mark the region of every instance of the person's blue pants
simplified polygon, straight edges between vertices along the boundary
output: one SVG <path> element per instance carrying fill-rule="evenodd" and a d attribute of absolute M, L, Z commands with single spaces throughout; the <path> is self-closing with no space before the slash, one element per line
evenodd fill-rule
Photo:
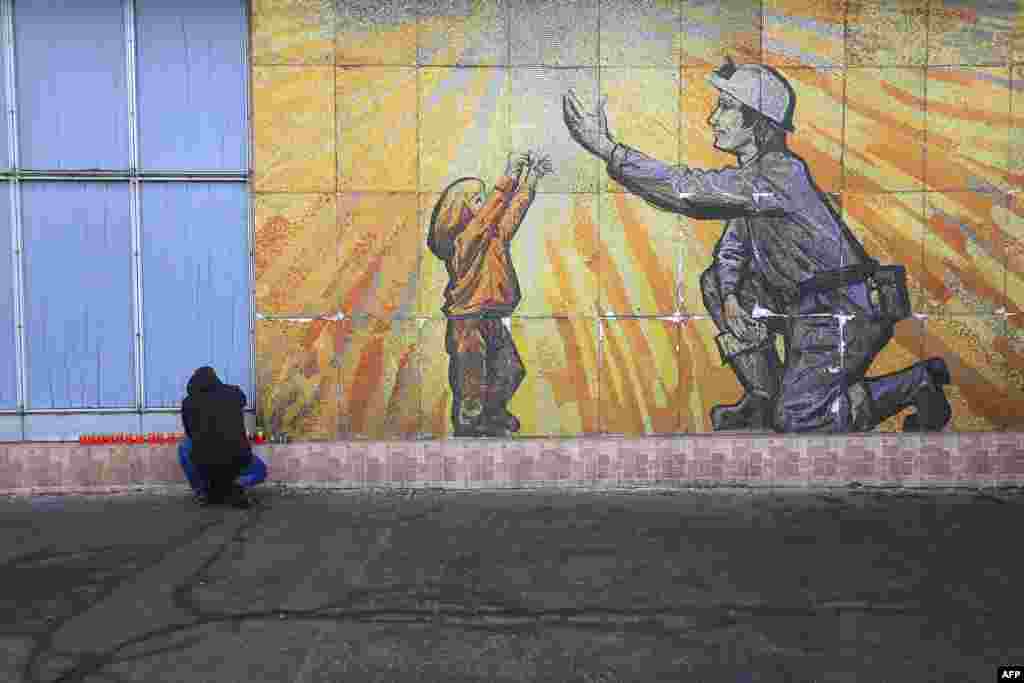
<path fill-rule="evenodd" d="M 203 495 L 208 494 L 208 484 L 202 476 L 199 469 L 190 459 L 192 444 L 190 438 L 186 437 L 178 444 L 178 459 L 187 479 L 195 493 Z M 252 460 L 248 467 L 244 469 L 237 479 L 238 484 L 244 488 L 252 487 L 264 481 L 267 476 L 267 465 L 254 453 Z"/>

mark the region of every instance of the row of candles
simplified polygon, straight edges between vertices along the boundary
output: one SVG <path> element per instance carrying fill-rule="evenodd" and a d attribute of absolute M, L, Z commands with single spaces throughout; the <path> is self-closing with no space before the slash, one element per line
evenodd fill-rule
<path fill-rule="evenodd" d="M 185 437 L 185 433 L 173 432 L 160 432 L 147 434 L 129 433 L 97 434 L 79 435 L 79 443 L 84 445 L 103 444 L 161 444 L 176 443 Z M 258 444 L 267 441 L 262 432 L 248 434 L 249 442 Z"/>

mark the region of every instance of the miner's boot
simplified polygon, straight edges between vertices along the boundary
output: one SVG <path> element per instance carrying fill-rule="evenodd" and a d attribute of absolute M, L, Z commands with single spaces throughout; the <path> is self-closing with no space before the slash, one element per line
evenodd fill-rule
<path fill-rule="evenodd" d="M 943 387 L 951 382 L 950 374 L 943 359 L 939 358 L 933 358 L 923 362 L 930 378 L 929 386 L 924 386 L 916 395 L 914 401 L 917 412 L 906 417 L 903 424 L 903 431 L 907 432 L 928 431 L 941 431 L 951 419 L 952 411 L 949 403 L 944 393 Z"/>
<path fill-rule="evenodd" d="M 714 406 L 710 415 L 714 431 L 750 429 L 767 431 L 772 429 L 773 423 L 774 401 L 778 388 L 781 366 L 774 347 L 769 345 L 743 352 L 732 357 L 729 362 L 745 390 L 744 396 L 736 404 Z"/>
<path fill-rule="evenodd" d="M 874 427 L 907 407 L 915 407 L 917 412 L 906 417 L 903 423 L 903 432 L 941 431 L 951 419 L 952 412 L 942 387 L 952 381 L 945 363 L 941 358 L 932 358 L 914 365 L 902 371 L 886 376 L 864 380 L 871 397 Z"/>

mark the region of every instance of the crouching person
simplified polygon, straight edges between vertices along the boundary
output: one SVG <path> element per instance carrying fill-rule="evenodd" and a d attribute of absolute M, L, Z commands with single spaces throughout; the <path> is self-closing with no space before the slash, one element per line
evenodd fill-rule
<path fill-rule="evenodd" d="M 265 480 L 267 472 L 265 463 L 253 454 L 244 426 L 243 411 L 247 401 L 244 392 L 237 386 L 222 383 L 211 366 L 203 366 L 196 370 L 187 385 L 187 395 L 182 404 L 182 419 L 186 437 L 179 446 L 179 460 L 189 482 L 201 501 L 207 504 L 228 504 L 240 508 L 247 508 L 251 505 L 243 490 Z"/>

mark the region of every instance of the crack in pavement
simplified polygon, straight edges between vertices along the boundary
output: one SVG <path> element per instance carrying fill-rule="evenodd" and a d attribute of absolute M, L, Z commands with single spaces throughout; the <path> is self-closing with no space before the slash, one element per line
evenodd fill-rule
<path fill-rule="evenodd" d="M 99 570 L 96 577 L 88 573 L 89 567 L 77 567 L 73 569 L 76 577 L 80 577 L 83 571 L 87 572 L 85 581 L 76 586 L 80 590 L 87 590 L 91 593 L 86 601 L 71 598 L 72 608 L 69 614 L 59 617 L 49 615 L 45 617 L 46 626 L 40 633 L 38 629 L 23 631 L 4 629 L 4 636 L 28 636 L 33 643 L 21 673 L 27 683 L 43 680 L 37 671 L 45 655 L 69 656 L 53 648 L 54 635 L 67 623 L 91 610 L 101 603 L 122 585 L 159 563 L 176 550 L 194 542 L 197 535 L 201 536 L 219 523 L 206 521 L 197 523 L 185 528 L 180 534 L 162 545 L 137 549 L 140 560 L 129 564 L 130 569 L 125 572 Z M 105 559 L 109 565 L 112 550 L 125 551 L 121 546 L 105 545 L 64 552 L 56 551 L 54 545 L 10 559 L 0 564 L 0 585 L 7 584 L 19 585 L 22 590 L 46 588 L 40 581 L 40 568 L 60 569 L 60 560 L 91 560 L 106 553 Z M 19 573 L 32 573 L 33 579 L 26 581 L 20 580 Z"/>

